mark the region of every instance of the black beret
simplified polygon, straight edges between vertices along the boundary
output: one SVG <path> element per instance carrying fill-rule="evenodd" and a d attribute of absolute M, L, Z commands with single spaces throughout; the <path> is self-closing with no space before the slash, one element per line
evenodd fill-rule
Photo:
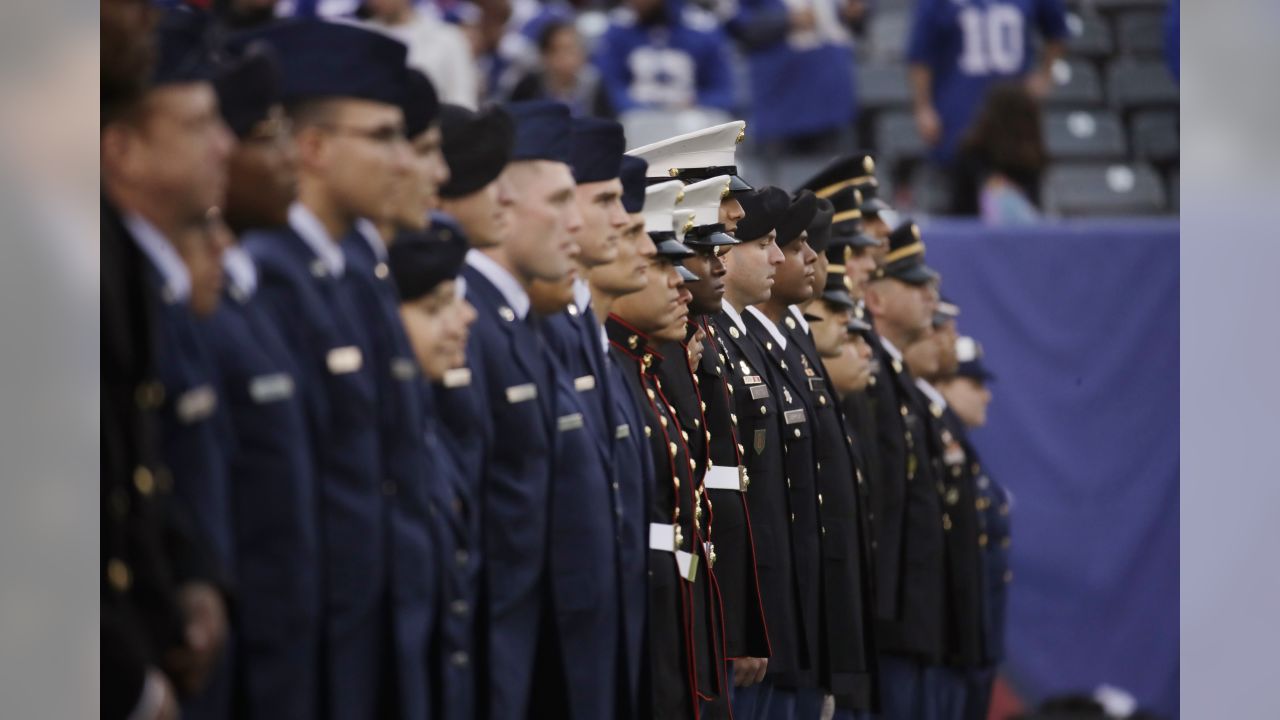
<path fill-rule="evenodd" d="M 446 104 L 441 109 L 441 126 L 445 159 L 450 169 L 450 180 L 438 191 L 443 198 L 464 197 L 481 189 L 497 178 L 512 157 L 515 133 L 514 123 L 508 113 L 499 107 L 493 107 L 478 113 L 462 106 Z"/>
<path fill-rule="evenodd" d="M 388 249 L 388 264 L 403 303 L 428 295 L 442 282 L 456 278 L 463 264 L 468 248 L 465 236 L 456 232 L 437 232 L 430 229 L 420 232 L 401 232 Z"/>
<path fill-rule="evenodd" d="M 405 118 L 405 136 L 411 139 L 426 131 L 438 118 L 440 106 L 439 100 L 434 86 L 427 76 L 419 71 L 411 68 L 406 70 L 406 92 L 402 107 Z"/>
<path fill-rule="evenodd" d="M 830 241 L 832 220 L 834 213 L 834 208 L 830 201 L 819 197 L 816 201 L 816 209 L 812 220 L 808 227 L 808 241 L 812 249 L 819 254 L 824 253 Z"/>
<path fill-rule="evenodd" d="M 646 176 L 648 165 L 647 161 L 641 158 L 629 155 L 624 155 L 621 162 L 621 166 L 619 175 L 623 186 L 622 197 L 622 203 L 625 210 L 630 214 L 640 213 L 643 209 L 645 197 Z"/>
<path fill-rule="evenodd" d="M 232 47 L 263 39 L 275 48 L 281 69 L 283 100 L 287 103 L 325 98 L 357 98 L 399 106 L 403 104 L 407 88 L 406 46 L 382 33 L 343 22 L 331 22 L 313 19 L 301 19 L 274 23 L 259 29 L 242 33 L 232 38 Z"/>
<path fill-rule="evenodd" d="M 571 140 L 572 132 L 570 112 L 568 106 L 560 102 L 544 100 L 533 100 L 508 103 L 503 106 L 511 115 L 515 123 L 515 140 L 512 161 L 548 160 L 569 164 L 571 157 Z"/>
<path fill-rule="evenodd" d="M 892 231 L 888 238 L 889 250 L 883 261 L 883 265 L 877 267 L 872 279 L 893 278 L 912 285 L 923 285 L 939 278 L 938 273 L 925 264 L 925 249 L 918 226 L 913 222 L 908 220 Z"/>
<path fill-rule="evenodd" d="M 776 228 L 783 218 L 790 204 L 789 196 L 784 190 L 769 185 L 760 189 L 744 193 L 738 197 L 746 215 L 739 221 L 735 233 L 741 240 L 748 241 L 763 238 Z"/>
<path fill-rule="evenodd" d="M 778 246 L 784 246 L 796 240 L 805 232 L 812 221 L 817 210 L 816 196 L 808 190 L 801 190 L 791 201 L 777 226 L 777 242 Z"/>
<path fill-rule="evenodd" d="M 621 161 L 625 148 L 625 141 L 622 125 L 616 121 L 594 118 L 571 118 L 572 134 L 570 156 L 573 173 L 577 183 L 588 183 L 610 180 L 619 177 Z"/>
<path fill-rule="evenodd" d="M 240 58 L 230 58 L 226 67 L 219 72 L 215 82 L 221 113 L 225 122 L 240 139 L 246 137 L 258 123 L 266 118 L 271 107 L 280 102 L 280 78 L 278 64 L 273 50 L 266 43 L 254 43 L 245 47 Z"/>

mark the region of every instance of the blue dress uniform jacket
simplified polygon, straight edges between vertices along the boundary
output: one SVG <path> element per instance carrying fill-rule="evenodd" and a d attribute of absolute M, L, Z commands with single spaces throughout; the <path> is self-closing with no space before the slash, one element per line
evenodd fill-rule
<path fill-rule="evenodd" d="M 299 371 L 279 331 L 251 287 L 244 287 L 229 273 L 227 290 L 216 313 L 200 327 L 214 358 L 232 431 L 228 460 L 232 481 L 239 598 L 236 631 L 240 684 L 237 716 L 250 718 L 314 717 L 319 710 L 322 587 L 316 471 Z"/>
<path fill-rule="evenodd" d="M 791 378 L 783 347 L 771 337 L 763 323 L 751 312 L 744 312 L 742 317 L 750 338 L 764 350 L 763 356 L 772 373 L 773 391 L 781 396 L 779 406 L 782 418 L 782 436 L 790 512 L 790 529 L 793 547 L 793 558 L 798 578 L 798 595 L 803 623 L 802 639 L 809 664 L 802 667 L 796 687 L 811 688 L 819 686 L 823 644 L 821 527 L 816 472 L 815 425 L 803 402 L 807 387 Z"/>
<path fill-rule="evenodd" d="M 586 409 L 591 400 L 576 386 L 575 377 L 553 359 L 556 375 L 555 399 L 556 431 L 549 564 L 558 635 L 567 683 L 569 718 L 588 719 L 613 716 L 616 712 L 620 639 L 620 593 L 616 544 L 620 509 L 611 472 L 612 449 Z"/>
<path fill-rule="evenodd" d="M 486 456 L 481 477 L 481 502 L 484 568 L 480 598 L 486 614 L 482 621 L 487 635 L 480 649 L 489 678 L 480 685 L 481 712 L 492 718 L 521 718 L 529 714 L 534 673 L 539 664 L 554 663 L 558 672 L 560 659 L 539 642 L 550 592 L 547 563 L 554 421 L 552 410 L 554 379 L 543 343 L 530 323 L 517 317 L 498 288 L 470 264 L 463 268 L 467 297 L 477 312 L 467 349 L 475 386 L 483 408 Z"/>
<path fill-rule="evenodd" d="M 823 679 L 826 687 L 841 700 L 841 705 L 853 709 L 872 710 L 875 699 L 873 677 L 876 655 L 872 584 L 859 490 L 866 482 L 857 465 L 851 442 L 836 400 L 837 396 L 826 378 L 821 358 L 811 337 L 793 317 L 786 317 L 781 330 L 788 339 L 787 356 L 790 375 L 805 386 L 804 403 L 816 426 L 817 477 L 822 530 L 824 625 Z"/>
<path fill-rule="evenodd" d="M 745 495 L 755 550 L 756 570 L 769 640 L 768 676 L 783 686 L 796 686 L 801 669 L 811 667 L 808 647 L 804 645 L 798 575 L 791 534 L 791 500 L 787 481 L 779 404 L 782 395 L 775 392 L 777 381 L 762 348 L 738 328 L 726 313 L 722 312 L 710 319 L 726 370 L 725 386 L 732 400 L 730 423 L 737 419 L 738 437 L 747 473 Z"/>
<path fill-rule="evenodd" d="M 756 552 L 747 503 L 748 475 L 742 475 L 746 466 L 746 452 L 738 433 L 737 417 L 727 383 L 729 378 L 727 359 L 716 336 L 718 332 L 706 316 L 693 319 L 690 325 L 703 330 L 703 354 L 693 376 L 695 396 L 690 396 L 702 410 L 702 427 L 695 426 L 695 430 L 705 430 L 708 466 L 727 469 L 718 471 L 723 479 L 739 481 L 735 489 L 721 489 L 704 480 L 715 513 L 713 542 L 718 556 L 715 569 L 723 605 L 726 654 L 728 658 L 769 657 L 769 640 L 756 568 Z"/>
<path fill-rule="evenodd" d="M 225 587 L 236 585 L 236 573 L 232 492 L 226 459 L 228 431 L 212 356 L 198 332 L 194 315 L 185 301 L 172 297 L 158 268 L 148 266 L 147 279 L 150 296 L 157 302 L 154 363 L 163 398 L 158 408 L 160 449 L 165 464 L 171 475 L 179 513 L 189 518 L 193 532 L 207 543 L 211 558 Z M 233 637 L 202 693 L 183 701 L 183 715 L 196 718 L 221 718 L 231 713 L 234 643 Z"/>
<path fill-rule="evenodd" d="M 641 716 L 659 718 L 698 718 L 700 700 L 712 698 L 700 697 L 700 672 L 719 673 L 714 669 L 700 668 L 699 658 L 708 655 L 695 646 L 709 641 L 708 628 L 697 626 L 696 619 L 707 615 L 696 607 L 706 598 L 696 584 L 697 576 L 704 573 L 705 557 L 699 552 L 701 515 L 695 508 L 693 464 L 674 412 L 661 391 L 654 365 L 664 360 L 648 344 L 647 337 L 613 316 L 606 323 L 612 353 L 622 368 L 625 380 L 644 417 L 643 432 L 653 460 L 654 480 L 647 514 L 649 543 L 647 697 L 642 701 Z"/>
<path fill-rule="evenodd" d="M 293 228 L 252 233 L 242 241 L 261 271 L 259 294 L 297 361 L 309 417 L 317 465 L 324 586 L 323 602 L 325 630 L 321 655 L 324 665 L 321 681 L 325 714 L 335 718 L 358 718 L 375 716 L 383 699 L 384 666 L 391 653 L 387 595 L 389 518 L 378 428 L 377 382 L 371 338 L 358 310 L 355 281 L 350 271 L 336 276 Z"/>
<path fill-rule="evenodd" d="M 600 328 L 588 303 L 583 311 L 575 304 L 565 311 L 547 318 L 542 322 L 543 333 L 549 347 L 560 361 L 564 371 L 570 374 L 573 385 L 581 398 L 583 407 L 599 441 L 606 446 L 611 444 L 612 437 L 607 414 L 607 385 L 604 381 L 604 351 L 600 342 Z"/>
<path fill-rule="evenodd" d="M 879 365 L 875 386 L 868 391 L 875 409 L 883 476 L 872 480 L 873 509 L 876 519 L 876 567 L 877 613 L 880 626 L 877 635 L 881 652 L 910 657 L 927 663 L 940 663 L 945 647 L 945 628 L 943 524 L 936 478 L 929 459 L 925 409 L 919 405 L 913 379 L 902 361 L 892 356 L 877 337 L 872 348 Z"/>
<path fill-rule="evenodd" d="M 389 541 L 392 627 L 396 661 L 397 693 L 402 718 L 429 717 L 433 694 L 426 652 L 432 642 L 439 567 L 431 529 L 439 524 L 434 485 L 439 482 L 426 448 L 423 389 L 417 362 L 399 315 L 399 295 L 384 260 L 378 256 L 371 243 L 382 240 L 353 233 L 342 242 L 350 273 L 358 288 L 357 299 L 362 321 L 366 323 L 372 337 L 373 361 L 378 390 L 379 429 L 384 471 L 389 492 L 390 534 Z"/>

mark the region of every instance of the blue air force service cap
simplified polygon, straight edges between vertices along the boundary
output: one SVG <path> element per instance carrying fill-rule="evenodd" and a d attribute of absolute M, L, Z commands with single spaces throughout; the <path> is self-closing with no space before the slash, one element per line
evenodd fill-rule
<path fill-rule="evenodd" d="M 402 107 L 405 119 L 405 136 L 411 139 L 426 131 L 439 117 L 440 103 L 434 86 L 427 76 L 419 71 L 411 68 L 406 70 L 406 89 Z"/>
<path fill-rule="evenodd" d="M 918 226 L 914 222 L 906 221 L 889 234 L 889 251 L 873 274 L 872 279 L 892 278 L 913 285 L 923 285 L 937 280 L 939 276 L 934 270 L 925 264 L 925 249 Z"/>
<path fill-rule="evenodd" d="M 569 164 L 571 160 L 572 130 L 569 106 L 559 102 L 543 100 L 534 100 L 509 103 L 503 106 L 515 121 L 515 139 L 512 161 L 533 160 L 547 160 Z"/>
<path fill-rule="evenodd" d="M 256 125 L 266 119 L 272 106 L 280 102 L 280 77 L 278 63 L 270 46 L 264 43 L 254 43 L 245 47 L 240 57 L 228 59 L 228 63 L 215 80 L 215 88 L 218 94 L 220 111 L 225 122 L 240 139 L 248 136 Z"/>
<path fill-rule="evenodd" d="M 211 40 L 211 16 L 206 12 L 182 4 L 163 11 L 155 30 L 156 59 L 151 80 L 155 86 L 212 81 L 216 73 Z"/>
<path fill-rule="evenodd" d="M 786 191 L 770 185 L 760 189 L 743 194 L 738 198 L 746 215 L 739 221 L 735 233 L 740 240 L 747 241 L 761 239 L 777 228 L 790 205 L 790 199 Z"/>
<path fill-rule="evenodd" d="M 464 197 L 480 190 L 496 179 L 512 157 L 515 138 L 515 125 L 509 114 L 498 106 L 479 112 L 457 105 L 443 104 L 440 115 L 444 157 L 450 169 L 450 179 L 438 190 L 442 198 Z"/>
<path fill-rule="evenodd" d="M 624 155 L 621 162 L 620 177 L 623 186 L 622 197 L 622 203 L 625 211 L 632 214 L 641 212 L 644 206 L 646 182 L 645 178 L 647 171 L 648 163 L 640 158 L 628 155 Z"/>
<path fill-rule="evenodd" d="M 286 103 L 325 98 L 357 98 L 399 106 L 404 103 L 407 90 L 406 46 L 382 33 L 365 29 L 349 23 L 305 19 L 276 23 L 261 29 L 240 34 L 232 39 L 232 47 L 261 39 L 274 47 L 281 66 L 283 99 Z"/>
<path fill-rule="evenodd" d="M 622 125 L 616 121 L 594 118 L 571 118 L 572 135 L 570 153 L 572 170 L 577 184 L 599 182 L 618 178 L 625 144 Z"/>
<path fill-rule="evenodd" d="M 388 265 L 397 288 L 402 302 L 408 302 L 427 295 L 443 282 L 456 278 L 462 266 L 468 247 L 464 236 L 458 232 L 436 233 L 429 229 L 421 232 L 407 232 L 399 234 L 388 249 Z"/>

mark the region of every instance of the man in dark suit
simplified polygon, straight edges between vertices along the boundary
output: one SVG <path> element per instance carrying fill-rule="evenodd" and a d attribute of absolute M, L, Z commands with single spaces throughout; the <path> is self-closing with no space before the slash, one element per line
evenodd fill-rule
<path fill-rule="evenodd" d="M 554 377 L 550 358 L 532 317 L 528 289 L 535 279 L 553 282 L 563 279 L 571 269 L 572 235 L 581 226 L 568 159 L 570 125 L 568 109 L 559 103 L 533 102 L 506 105 L 516 124 L 513 157 L 500 178 L 511 188 L 513 231 L 499 244 L 469 251 L 463 273 L 468 297 L 478 314 L 467 353 L 473 358 L 473 384 L 481 393 L 488 414 L 482 426 L 487 450 L 483 475 L 484 571 L 482 597 L 488 633 L 485 662 L 488 672 L 481 690 L 482 706 L 491 717 L 524 717 L 544 703 L 562 703 L 566 692 L 555 630 L 547 556 L 555 432 Z"/>
<path fill-rule="evenodd" d="M 381 219 L 391 211 L 394 185 L 405 173 L 409 154 L 400 103 L 406 89 L 405 47 L 378 34 L 347 25 L 306 21 L 275 25 L 236 40 L 238 47 L 260 40 L 275 48 L 282 68 L 282 95 L 292 120 L 299 161 L 298 201 L 290 207 L 285 227 L 252 231 L 242 241 L 259 269 L 258 295 L 274 318 L 299 368 L 318 475 L 324 620 L 321 706 L 337 717 L 389 716 L 401 712 L 397 651 L 405 618 L 395 600 L 393 549 L 400 544 L 392 526 L 399 489 L 384 460 L 380 430 L 379 369 L 376 365 L 374 329 L 361 312 L 362 277 L 340 246 L 362 218 Z M 331 49 L 340 46 L 348 50 L 339 61 Z"/>
<path fill-rule="evenodd" d="M 221 202 L 231 137 L 218 113 L 216 95 L 210 81 L 214 73 L 202 35 L 203 17 L 177 10 L 164 16 L 156 37 L 159 51 L 151 89 L 131 107 L 121 108 L 102 130 L 103 191 L 108 232 L 104 242 L 130 245 L 107 255 L 121 260 L 142 292 L 133 298 L 132 318 L 147 317 L 149 329 L 138 332 L 129 351 L 110 353 L 128 386 L 115 386 L 137 405 L 127 419 L 134 432 L 110 466 L 111 488 L 102 500 L 109 512 L 104 549 L 105 604 L 114 607 L 110 648 L 118 648 L 129 626 L 145 628 L 146 638 L 134 652 L 152 665 L 163 664 L 187 695 L 184 703 L 190 714 L 215 716 L 229 711 L 231 670 L 221 650 L 227 633 L 225 601 L 217 587 L 229 588 L 233 577 L 229 488 L 221 439 L 218 395 L 208 352 L 197 334 L 194 298 L 215 298 L 218 275 L 194 272 L 217 262 L 217 249 L 204 234 L 207 211 Z M 154 712 L 167 693 L 163 681 L 152 675 L 136 700 L 141 713 Z M 148 536 L 151 523 L 159 521 L 170 558 L 165 564 Z M 148 437 L 150 417 L 156 418 L 156 438 Z"/>

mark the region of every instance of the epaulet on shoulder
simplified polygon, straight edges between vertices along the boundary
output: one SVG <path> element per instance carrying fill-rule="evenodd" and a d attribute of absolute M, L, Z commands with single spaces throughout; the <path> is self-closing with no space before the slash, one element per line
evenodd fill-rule
<path fill-rule="evenodd" d="M 719 20 L 711 13 L 699 7 L 693 6 L 686 6 L 682 12 L 682 22 L 691 29 L 703 32 L 715 32 L 720 26 Z"/>

